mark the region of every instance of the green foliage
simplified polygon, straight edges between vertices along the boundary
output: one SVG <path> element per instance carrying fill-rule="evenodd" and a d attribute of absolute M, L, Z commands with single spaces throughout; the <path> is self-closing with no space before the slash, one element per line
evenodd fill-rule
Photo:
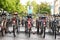
<path fill-rule="evenodd" d="M 28 1 L 27 4 L 28 7 L 30 5 L 30 1 Z"/>
<path fill-rule="evenodd" d="M 33 13 L 37 13 L 38 8 L 38 4 L 34 1 L 31 2 L 33 3 L 31 3 L 33 7 Z"/>
<path fill-rule="evenodd" d="M 9 12 L 15 11 L 19 11 L 17 12 L 21 11 L 19 10 L 20 6 L 19 8 L 20 5 L 19 4 L 20 0 L 0 0 L 0 8 L 1 8 Z"/>
<path fill-rule="evenodd" d="M 20 0 L 0 0 L 0 8 L 4 9 L 6 11 L 10 12 L 17 11 L 18 12 L 20 16 L 24 16 L 27 15 L 27 6 L 31 5 L 30 4 L 30 1 L 27 2 L 27 5 L 22 5 L 20 2 Z M 34 1 L 31 2 L 31 3 L 33 7 L 33 11 L 34 15 L 38 13 L 42 13 L 42 14 L 46 13 L 50 14 L 50 8 L 51 10 L 50 5 L 47 4 L 49 3 L 42 3 L 39 5 Z"/>
<path fill-rule="evenodd" d="M 46 13 L 49 14 L 51 13 L 50 9 L 51 11 L 50 5 L 47 3 L 42 3 L 38 6 L 40 7 L 39 12 L 39 13 L 44 14 Z"/>
<path fill-rule="evenodd" d="M 33 3 L 31 3 L 33 7 L 33 13 L 38 14 L 36 13 L 44 14 L 46 13 L 49 14 L 51 13 L 50 9 L 51 11 L 50 5 L 48 3 L 44 3 L 38 4 L 34 1 L 31 2 Z"/>

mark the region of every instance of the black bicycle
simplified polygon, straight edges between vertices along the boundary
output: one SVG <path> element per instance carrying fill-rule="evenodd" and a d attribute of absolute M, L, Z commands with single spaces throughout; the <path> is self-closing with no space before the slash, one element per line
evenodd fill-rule
<path fill-rule="evenodd" d="M 54 23 L 54 35 L 56 40 L 56 35 L 57 29 L 56 31 L 57 25 L 55 20 Z"/>
<path fill-rule="evenodd" d="M 15 38 L 16 36 L 16 27 L 17 26 L 13 25 L 13 34 Z"/>

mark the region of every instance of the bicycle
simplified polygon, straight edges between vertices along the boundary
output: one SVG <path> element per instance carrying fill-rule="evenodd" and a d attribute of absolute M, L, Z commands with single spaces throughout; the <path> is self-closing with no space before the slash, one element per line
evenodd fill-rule
<path fill-rule="evenodd" d="M 45 38 L 45 34 L 46 24 L 44 21 L 43 26 L 43 31 L 44 33 L 43 38 Z"/>
<path fill-rule="evenodd" d="M 16 27 L 17 26 L 13 25 L 13 34 L 15 38 L 16 36 Z"/>
<path fill-rule="evenodd" d="M 16 36 L 16 27 L 17 29 L 16 25 L 16 21 L 14 19 L 12 24 L 13 30 L 13 34 L 15 38 Z"/>
<path fill-rule="evenodd" d="M 41 27 L 40 26 L 41 32 L 40 34 L 44 37 L 42 38 L 45 38 L 45 34 L 46 24 L 46 19 L 43 18 L 40 22 L 40 24 L 39 24 Z"/>
<path fill-rule="evenodd" d="M 30 38 L 31 28 L 32 24 L 31 23 L 31 18 L 28 18 L 28 30 L 29 36 Z"/>

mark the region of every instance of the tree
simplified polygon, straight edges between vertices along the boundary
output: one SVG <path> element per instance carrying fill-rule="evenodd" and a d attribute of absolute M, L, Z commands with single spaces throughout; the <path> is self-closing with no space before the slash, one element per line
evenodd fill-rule
<path fill-rule="evenodd" d="M 16 11 L 20 12 L 18 11 L 20 11 L 20 7 L 18 6 L 20 6 L 19 2 L 21 1 L 19 0 L 0 0 L 0 8 L 1 8 L 9 12 Z"/>
<path fill-rule="evenodd" d="M 26 10 L 27 12 L 26 6 L 25 6 L 21 4 L 20 5 L 20 14 L 21 16 L 25 16 L 26 14 Z"/>
<path fill-rule="evenodd" d="M 38 9 L 38 5 L 35 1 L 31 1 L 33 2 L 31 3 L 33 7 L 33 13 L 35 13 L 36 14 Z"/>
<path fill-rule="evenodd" d="M 51 13 L 50 9 L 51 11 L 50 5 L 47 3 L 41 3 L 38 8 L 39 10 L 39 13 L 44 14 L 46 13 L 49 14 Z M 39 8 L 40 8 L 41 9 L 39 9 Z"/>
<path fill-rule="evenodd" d="M 30 5 L 30 1 L 28 1 L 26 6 L 29 6 Z"/>

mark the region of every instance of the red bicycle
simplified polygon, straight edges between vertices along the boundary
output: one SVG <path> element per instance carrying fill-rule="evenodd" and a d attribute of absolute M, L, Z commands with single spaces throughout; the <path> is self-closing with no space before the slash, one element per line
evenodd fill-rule
<path fill-rule="evenodd" d="M 28 30 L 29 36 L 30 38 L 31 28 L 32 24 L 31 23 L 31 18 L 28 18 L 28 22 L 27 20 L 28 24 Z"/>

